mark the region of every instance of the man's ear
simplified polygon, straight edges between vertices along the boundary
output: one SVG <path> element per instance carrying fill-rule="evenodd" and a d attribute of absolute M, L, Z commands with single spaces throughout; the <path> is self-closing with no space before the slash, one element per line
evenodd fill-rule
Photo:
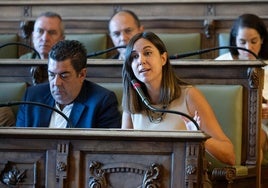
<path fill-rule="evenodd" d="M 84 68 L 80 71 L 79 76 L 82 78 L 86 78 L 87 73 L 87 69 L 85 68 Z"/>

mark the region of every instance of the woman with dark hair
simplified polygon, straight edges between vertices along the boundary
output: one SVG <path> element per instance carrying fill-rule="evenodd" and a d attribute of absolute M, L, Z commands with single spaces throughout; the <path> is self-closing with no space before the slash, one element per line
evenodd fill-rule
<path fill-rule="evenodd" d="M 188 122 L 183 118 L 175 114 L 161 113 L 154 112 L 147 110 L 145 106 L 134 89 L 131 84 L 131 80 L 135 79 L 140 84 L 143 91 L 150 102 L 155 107 L 170 110 L 183 112 L 196 119 L 199 124 L 200 129 L 211 136 L 205 143 L 206 150 L 213 156 L 222 162 L 231 165 L 235 165 L 235 156 L 233 146 L 231 142 L 222 130 L 218 122 L 212 109 L 203 95 L 198 89 L 185 83 L 177 77 L 172 68 L 165 45 L 158 36 L 151 32 L 144 32 L 134 36 L 127 45 L 125 61 L 123 67 L 123 79 L 124 89 L 122 106 L 123 104 L 122 128 L 127 129 L 167 130 L 188 130 Z"/>
<path fill-rule="evenodd" d="M 244 48 L 249 50 L 256 54 L 260 58 L 258 59 L 267 60 L 268 58 L 268 38 L 267 40 L 268 33 L 266 27 L 264 23 L 257 15 L 251 14 L 243 14 L 235 20 L 230 32 L 230 46 L 235 46 Z M 230 49 L 230 52 L 220 56 L 215 60 L 252 60 L 256 59 L 254 55 L 244 50 L 239 50 L 232 48 L 234 49 Z M 262 125 L 260 136 L 261 144 L 261 157 L 263 160 L 263 154 L 265 151 L 268 156 L 268 124 L 266 123 Z M 264 86 L 264 92 L 262 112 L 262 117 L 267 123 L 268 115 L 268 102 L 266 98 L 267 96 L 268 84 L 266 79 Z M 267 68 L 265 68 L 265 77 L 267 80 Z M 265 160 L 268 161 L 268 157 L 265 157 Z"/>
<path fill-rule="evenodd" d="M 230 46 L 235 46 L 248 49 L 249 50 L 253 52 L 261 59 L 268 59 L 268 41 L 267 37 L 268 35 L 266 27 L 263 21 L 257 16 L 253 14 L 244 14 L 240 16 L 235 20 L 230 32 L 230 36 L 229 43 Z M 240 50 L 232 48 L 229 53 L 224 54 L 215 59 L 218 60 L 251 60 L 255 59 L 254 55 L 244 50 Z"/>

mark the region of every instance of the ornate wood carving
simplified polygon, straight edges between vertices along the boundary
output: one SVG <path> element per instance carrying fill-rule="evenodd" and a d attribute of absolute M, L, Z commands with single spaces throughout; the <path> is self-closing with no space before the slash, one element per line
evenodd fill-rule
<path fill-rule="evenodd" d="M 249 108 L 248 113 L 249 111 L 248 118 L 248 129 L 249 129 L 248 133 L 248 137 L 249 139 L 247 143 L 248 143 L 248 147 L 249 149 L 248 154 L 248 158 L 246 162 L 248 164 L 256 164 L 257 150 L 256 146 L 257 138 L 256 139 L 258 120 L 258 101 L 259 96 L 258 89 L 260 86 L 260 75 L 257 68 L 248 68 L 248 83 L 250 88 L 249 93 Z"/>
<path fill-rule="evenodd" d="M 248 68 L 248 79 L 250 88 L 257 88 L 259 85 L 259 81 L 258 70 L 255 68 Z"/>
<path fill-rule="evenodd" d="M 215 30 L 215 23 L 213 18 L 215 15 L 215 10 L 213 5 L 212 4 L 208 4 L 207 7 L 207 17 L 204 21 L 204 32 L 207 39 L 211 38 L 212 36 L 213 34 L 214 36 Z"/>
<path fill-rule="evenodd" d="M 109 173 L 134 173 L 143 176 L 143 179 L 141 183 L 140 188 L 160 188 L 161 186 L 161 166 L 157 164 L 154 163 L 150 166 L 146 168 L 142 169 L 141 168 L 137 168 L 137 164 L 125 163 L 116 164 L 112 165 L 114 167 L 109 167 L 107 168 L 103 167 L 103 164 L 97 161 L 91 161 L 89 165 L 89 182 L 88 184 L 89 188 L 96 188 L 94 187 L 102 188 L 106 188 L 110 186 L 109 181 L 107 177 Z"/>
<path fill-rule="evenodd" d="M 23 16 L 26 17 L 31 17 L 32 15 L 32 10 L 31 6 L 24 6 L 23 8 L 24 12 L 23 10 Z"/>
<path fill-rule="evenodd" d="M 19 169 L 16 165 L 15 163 L 8 161 L 5 166 L 5 167 L 1 172 L 1 182 L 6 185 L 10 186 L 14 186 L 20 184 L 18 183 L 23 182 L 26 177 L 26 174 L 27 170 L 23 169 Z"/>
<path fill-rule="evenodd" d="M 199 178 L 198 175 L 198 167 L 200 156 L 200 145 L 189 143 L 188 142 L 186 149 L 186 155 L 185 164 L 186 168 L 185 173 L 185 178 L 186 186 L 189 187 L 194 187 L 194 185 L 197 185 L 198 179 Z"/>
<path fill-rule="evenodd" d="M 59 143 L 57 147 L 56 165 L 56 178 L 59 183 L 59 187 L 61 188 L 65 187 L 64 184 L 64 180 L 68 179 L 67 178 L 68 172 L 68 167 L 69 149 L 69 143 Z"/>
<path fill-rule="evenodd" d="M 204 22 L 204 32 L 207 39 L 211 38 L 212 34 L 213 36 L 214 30 L 214 26 L 215 28 L 214 24 L 214 20 L 210 19 L 205 19 Z"/>
<path fill-rule="evenodd" d="M 248 141 L 249 146 L 249 150 L 248 154 L 251 159 L 252 157 L 254 162 L 256 158 L 256 131 L 258 122 L 257 111 L 259 109 L 255 108 L 258 106 L 258 95 L 257 90 L 254 89 L 249 92 L 250 98 L 249 114 L 248 119 L 249 117 L 249 130 L 248 135 L 249 133 L 249 143 Z"/>
<path fill-rule="evenodd" d="M 236 176 L 236 169 L 232 167 L 225 167 L 223 168 L 214 168 L 212 172 L 212 180 L 227 180 L 229 184 L 233 182 L 233 181 Z"/>

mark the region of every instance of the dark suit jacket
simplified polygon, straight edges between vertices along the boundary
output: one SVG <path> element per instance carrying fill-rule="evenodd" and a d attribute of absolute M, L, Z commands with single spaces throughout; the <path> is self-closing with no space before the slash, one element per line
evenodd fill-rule
<path fill-rule="evenodd" d="M 82 88 L 78 96 L 74 101 L 73 107 L 69 117 L 72 123 L 74 128 L 121 128 L 121 114 L 118 110 L 118 102 L 114 92 L 108 90 L 92 82 L 88 81 L 84 81 Z M 48 127 L 49 125 L 52 112 L 50 109 L 34 105 L 30 105 L 21 105 L 18 112 L 16 126 L 19 127 Z M 54 107 L 55 105 L 55 101 L 50 92 L 49 83 L 39 84 L 35 86 L 28 88 L 24 96 L 23 101 L 29 101 L 38 102 Z"/>

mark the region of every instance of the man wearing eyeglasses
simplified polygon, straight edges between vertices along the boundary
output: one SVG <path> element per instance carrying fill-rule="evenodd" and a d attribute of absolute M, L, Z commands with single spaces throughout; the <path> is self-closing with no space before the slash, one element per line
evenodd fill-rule
<path fill-rule="evenodd" d="M 85 79 L 86 77 L 87 52 L 84 46 L 80 42 L 76 41 L 64 40 L 66 41 L 61 41 L 54 45 L 49 53 L 48 62 L 48 79 L 49 83 L 41 84 L 28 88 L 26 92 L 23 100 L 37 102 L 45 104 L 55 108 L 59 110 L 69 118 L 73 127 L 71 128 L 119 128 L 121 125 L 121 115 L 118 109 L 118 102 L 114 93 L 96 84 Z M 63 128 L 69 127 L 67 121 L 60 114 L 55 111 L 52 111 L 43 107 L 28 104 L 26 105 L 21 105 L 18 113 L 16 125 L 18 127 L 40 127 Z"/>

